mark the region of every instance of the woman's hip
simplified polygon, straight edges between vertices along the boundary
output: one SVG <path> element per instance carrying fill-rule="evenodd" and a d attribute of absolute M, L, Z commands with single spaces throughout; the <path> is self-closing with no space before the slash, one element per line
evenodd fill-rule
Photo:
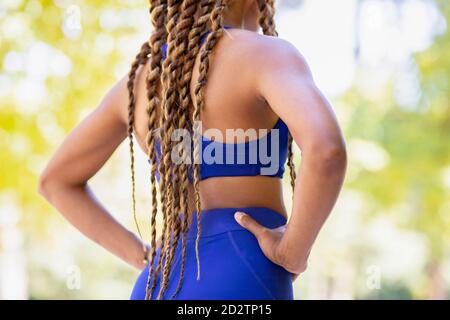
<path fill-rule="evenodd" d="M 197 263 L 195 251 L 195 241 L 197 233 L 197 223 L 195 215 L 193 215 L 191 226 L 187 233 L 186 250 L 183 281 L 181 289 L 173 299 L 293 299 L 291 274 L 281 267 L 268 260 L 263 254 L 255 237 L 249 232 L 240 226 L 234 219 L 234 212 L 239 210 L 247 213 L 260 223 L 269 228 L 275 228 L 285 224 L 286 220 L 282 215 L 270 209 L 264 208 L 223 208 L 203 211 L 201 215 L 201 223 L 199 247 L 200 271 L 200 278 L 197 280 Z M 176 249 L 170 276 L 164 299 L 169 299 L 176 290 L 180 277 L 182 249 L 181 240 Z M 130 299 L 144 299 L 148 280 L 149 265 L 137 279 Z M 152 298 L 155 299 L 159 291 L 161 277 L 157 275 Z M 155 269 L 158 264 L 157 258 L 154 262 Z M 150 285 L 154 279 L 150 279 Z"/>

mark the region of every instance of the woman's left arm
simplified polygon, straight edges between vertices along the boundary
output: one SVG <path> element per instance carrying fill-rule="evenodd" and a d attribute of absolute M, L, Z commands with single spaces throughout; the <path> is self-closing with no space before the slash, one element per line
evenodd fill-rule
<path fill-rule="evenodd" d="M 76 228 L 86 236 L 126 262 L 140 269 L 146 267 L 143 262 L 145 254 L 144 245 L 138 237 L 115 220 L 95 197 L 87 182 L 93 176 L 98 172 L 114 151 L 127 136 L 126 108 L 128 101 L 126 82 L 126 76 L 112 88 L 104 98 L 98 107 L 71 132 L 50 160 L 40 177 L 39 186 L 39 192 Z"/>
<path fill-rule="evenodd" d="M 262 227 L 247 215 L 236 214 L 237 221 L 255 235 L 265 255 L 271 260 L 294 274 L 299 274 L 306 269 L 307 260 L 315 239 L 332 209 L 342 186 L 346 169 L 346 152 L 344 140 L 331 106 L 316 86 L 306 63 L 303 58 L 294 47 L 285 41 L 278 39 L 269 39 L 267 48 L 261 48 L 255 56 L 256 61 L 261 61 L 258 67 L 257 88 L 272 108 L 287 124 L 295 141 L 300 147 L 302 159 L 295 186 L 292 213 L 286 226 L 272 230 Z"/>

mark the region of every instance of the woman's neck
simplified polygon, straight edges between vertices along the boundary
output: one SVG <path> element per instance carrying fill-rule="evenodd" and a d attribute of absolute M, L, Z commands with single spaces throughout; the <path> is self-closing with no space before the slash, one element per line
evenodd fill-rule
<path fill-rule="evenodd" d="M 224 25 L 233 28 L 243 29 L 256 32 L 258 31 L 259 27 L 256 21 L 253 23 L 242 21 L 230 19 L 224 19 Z"/>
<path fill-rule="evenodd" d="M 243 7 L 238 7 L 230 8 L 231 10 L 224 12 L 223 21 L 224 25 L 234 28 L 244 29 L 257 32 L 259 28 L 258 21 L 258 12 L 257 7 L 249 7 L 242 4 Z"/>

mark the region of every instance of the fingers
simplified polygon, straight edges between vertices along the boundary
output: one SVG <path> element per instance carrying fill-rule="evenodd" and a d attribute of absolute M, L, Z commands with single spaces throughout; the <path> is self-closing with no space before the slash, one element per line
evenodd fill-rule
<path fill-rule="evenodd" d="M 258 239 L 263 233 L 267 231 L 265 227 L 261 225 L 248 215 L 242 212 L 236 212 L 234 216 L 237 222 L 243 227 L 252 233 Z"/>

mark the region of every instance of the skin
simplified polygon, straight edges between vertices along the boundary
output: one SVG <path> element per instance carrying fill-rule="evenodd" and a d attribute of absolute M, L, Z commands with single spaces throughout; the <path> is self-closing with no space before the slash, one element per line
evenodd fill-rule
<path fill-rule="evenodd" d="M 315 85 L 306 62 L 296 48 L 284 40 L 257 34 L 257 8 L 253 0 L 234 2 L 225 15 L 224 23 L 232 28 L 220 40 L 212 54 L 205 96 L 205 108 L 202 112 L 203 131 L 211 127 L 224 132 L 228 128 L 272 128 L 280 116 L 286 123 L 302 153 L 302 162 L 298 171 L 292 211 L 287 225 L 276 229 L 268 229 L 261 226 L 244 213 L 236 213 L 237 222 L 254 234 L 267 258 L 294 274 L 294 278 L 306 269 L 307 260 L 315 239 L 334 205 L 343 182 L 346 165 L 346 155 L 345 144 L 335 116 L 330 105 Z M 132 232 L 116 221 L 96 199 L 88 184 L 89 179 L 97 173 L 121 143 L 126 139 L 128 95 L 125 76 L 106 95 L 98 107 L 69 134 L 51 159 L 40 177 L 39 191 L 69 222 L 86 236 L 123 260 L 139 269 L 144 269 L 145 244 Z M 254 177 L 221 177 L 206 179 L 200 183 L 202 209 L 226 207 L 268 207 L 287 217 L 283 196 L 281 179 L 258 176 Z M 145 142 L 147 126 L 145 80 L 148 64 L 137 71 L 136 94 L 135 136 L 141 149 L 147 154 Z M 198 58 L 191 86 L 192 94 L 198 77 Z M 190 189 L 191 205 L 193 197 Z"/>

